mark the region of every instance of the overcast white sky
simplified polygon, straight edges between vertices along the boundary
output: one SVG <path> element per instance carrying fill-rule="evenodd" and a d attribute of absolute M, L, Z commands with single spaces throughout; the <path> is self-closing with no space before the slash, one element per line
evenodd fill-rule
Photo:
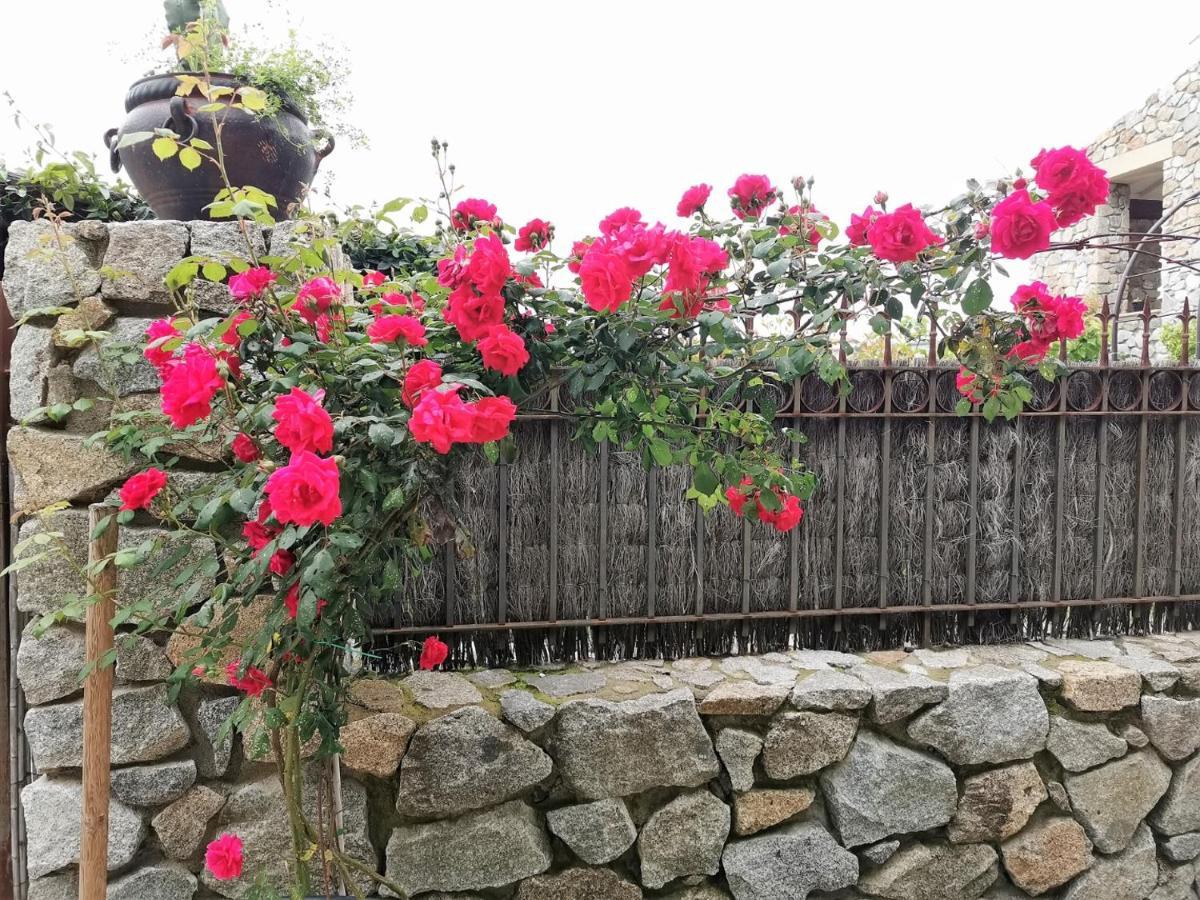
<path fill-rule="evenodd" d="M 310 40 L 344 49 L 359 124 L 371 138 L 369 150 L 340 147 L 326 162 L 338 204 L 365 203 L 436 191 L 428 141 L 433 134 L 448 141 L 468 196 L 488 197 L 511 224 L 539 215 L 556 223 L 560 239 L 580 236 L 616 206 L 630 204 L 670 224 L 681 190 L 698 181 L 710 181 L 721 194 L 740 172 L 765 172 L 781 184 L 795 174 L 816 175 L 816 204 L 843 222 L 881 187 L 897 202 L 937 203 L 959 190 L 967 176 L 990 178 L 1026 163 L 1041 145 L 1083 144 L 1200 58 L 1200 5 L 1192 0 L 954 2 L 737 3 L 609 0 L 605 2 L 391 2 L 291 0 L 272 9 L 266 0 L 226 0 L 235 27 L 265 20 L 264 39 L 282 38 L 289 20 Z M 159 0 L 5 1 L 4 32 L 12 37 L 0 55 L 0 84 L 33 119 L 54 122 L 60 147 L 101 152 L 101 133 L 121 123 L 126 85 L 146 72 L 163 25 Z M 17 164 L 29 142 L 6 119 L 0 123 L 0 157 Z"/>

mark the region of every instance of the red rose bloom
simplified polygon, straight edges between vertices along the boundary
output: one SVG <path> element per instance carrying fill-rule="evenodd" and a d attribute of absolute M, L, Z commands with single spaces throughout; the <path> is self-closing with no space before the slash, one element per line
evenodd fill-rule
<path fill-rule="evenodd" d="M 429 342 L 425 336 L 426 329 L 416 317 L 409 315 L 382 315 L 375 319 L 367 328 L 367 333 L 372 343 L 391 343 L 399 340 L 403 340 L 413 346 L 424 346 Z"/>
<path fill-rule="evenodd" d="M 610 235 L 623 227 L 634 226 L 645 226 L 641 214 L 638 210 L 630 207 L 622 207 L 602 219 L 599 225 L 600 232 L 604 235 Z"/>
<path fill-rule="evenodd" d="M 512 270 L 511 263 L 504 245 L 497 235 L 493 234 L 475 240 L 466 269 L 466 278 L 479 294 L 497 293 L 503 288 Z"/>
<path fill-rule="evenodd" d="M 977 388 L 977 376 L 965 368 L 961 366 L 956 376 L 956 388 L 959 394 L 975 403 L 981 402 L 982 398 Z"/>
<path fill-rule="evenodd" d="M 336 461 L 331 458 L 320 458 L 308 451 L 300 451 L 293 454 L 288 465 L 272 472 L 264 487 L 275 517 L 282 524 L 294 524 L 304 527 L 319 522 L 329 526 L 342 512 L 340 497 L 340 477 Z"/>
<path fill-rule="evenodd" d="M 678 216 L 687 218 L 702 210 L 712 191 L 711 185 L 702 183 L 688 188 L 682 196 L 677 205 L 676 212 Z"/>
<path fill-rule="evenodd" d="M 276 275 L 269 268 L 260 266 L 248 269 L 244 272 L 231 276 L 228 283 L 229 292 L 233 298 L 243 303 L 258 297 L 272 284 L 276 281 Z"/>
<path fill-rule="evenodd" d="M 583 294 L 592 310 L 614 312 L 631 297 L 633 285 L 633 277 L 624 259 L 619 255 L 594 246 L 586 253 L 581 262 L 579 272 Z"/>
<path fill-rule="evenodd" d="M 207 845 L 205 856 L 205 863 L 207 868 L 217 880 L 228 880 L 240 877 L 243 870 L 243 845 L 241 840 L 235 835 L 224 833 Z"/>
<path fill-rule="evenodd" d="M 443 311 L 445 321 L 455 326 L 461 339 L 466 342 L 477 340 L 483 336 L 493 327 L 503 323 L 505 304 L 503 296 L 497 292 L 480 295 L 468 284 L 463 284 L 451 294 Z"/>
<path fill-rule="evenodd" d="M 920 253 L 928 247 L 941 244 L 942 240 L 927 226 L 921 213 L 908 203 L 893 212 L 880 214 L 867 229 L 867 240 L 877 258 L 895 263 L 909 262 L 916 259 Z"/>
<path fill-rule="evenodd" d="M 517 238 L 514 244 L 515 250 L 523 252 L 533 252 L 542 249 L 548 245 L 553 236 L 553 225 L 538 218 L 531 220 L 519 229 Z"/>
<path fill-rule="evenodd" d="M 1048 203 L 1032 201 L 1027 191 L 1015 191 L 995 206 L 991 214 L 991 249 L 1005 258 L 1025 259 L 1049 247 L 1051 234 L 1057 227 L 1056 216 Z"/>
<path fill-rule="evenodd" d="M 261 459 L 261 450 L 253 440 L 248 435 L 239 432 L 232 442 L 232 450 L 236 458 L 243 463 L 251 463 Z"/>
<path fill-rule="evenodd" d="M 415 402 L 424 390 L 431 388 L 435 388 L 442 383 L 443 370 L 441 366 L 432 360 L 424 359 L 414 364 L 406 373 L 403 384 L 402 399 L 406 406 L 412 408 Z"/>
<path fill-rule="evenodd" d="M 437 264 L 437 280 L 439 285 L 453 289 L 457 288 L 466 277 L 467 253 L 465 246 L 457 245 L 453 257 L 440 259 Z"/>
<path fill-rule="evenodd" d="M 766 175 L 758 175 L 744 174 L 739 176 L 727 193 L 731 199 L 730 203 L 735 216 L 742 220 L 758 218 L 762 213 L 777 198 L 777 191 Z"/>
<path fill-rule="evenodd" d="M 340 295 L 340 289 L 332 278 L 321 276 L 308 280 L 298 291 L 292 308 L 302 319 L 311 325 L 316 323 L 320 316 L 326 313 L 332 304 Z"/>
<path fill-rule="evenodd" d="M 147 346 L 143 352 L 144 357 L 154 366 L 162 379 L 166 379 L 166 372 L 174 361 L 174 349 L 178 347 L 182 335 L 174 324 L 174 320 L 169 317 L 152 321 L 145 331 Z"/>
<path fill-rule="evenodd" d="M 161 391 L 161 408 L 163 413 L 169 417 L 174 427 L 185 428 L 209 416 L 212 412 L 211 400 L 225 384 L 217 369 L 216 360 L 209 351 L 197 344 L 190 344 L 185 347 L 183 360 L 176 360 L 166 373 Z"/>
<path fill-rule="evenodd" d="M 624 260 L 632 278 L 637 279 L 649 272 L 654 266 L 665 262 L 670 251 L 675 232 L 667 233 L 664 227 L 660 224 L 650 227 L 639 224 L 622 226 L 594 245 L 593 250 L 598 247 L 617 254 Z"/>
<path fill-rule="evenodd" d="M 300 586 L 298 580 L 289 588 L 284 600 L 284 605 L 290 619 L 295 620 L 298 616 L 298 612 L 300 597 Z M 327 604 L 326 599 L 317 599 L 316 614 L 318 617 L 322 610 Z"/>
<path fill-rule="evenodd" d="M 447 455 L 454 443 L 470 442 L 472 438 L 472 411 L 458 395 L 459 385 L 453 385 L 447 390 L 425 390 L 421 395 L 409 419 L 409 428 L 413 438 L 418 442 L 431 444 L 436 452 Z"/>
<path fill-rule="evenodd" d="M 882 213 L 871 206 L 867 206 L 861 215 L 851 214 L 850 223 L 845 232 L 850 245 L 863 246 L 868 243 L 867 233 L 870 226 Z"/>
<path fill-rule="evenodd" d="M 507 396 L 483 398 L 470 405 L 471 415 L 471 442 L 483 444 L 502 439 L 508 435 L 511 424 L 516 414 L 516 406 Z"/>
<path fill-rule="evenodd" d="M 288 550 L 282 548 L 275 551 L 270 560 L 268 567 L 270 572 L 281 577 L 286 575 L 295 564 L 295 556 Z"/>
<path fill-rule="evenodd" d="M 274 433 L 277 440 L 292 452 L 307 451 L 326 453 L 332 451 L 333 424 L 328 412 L 320 405 L 325 391 L 320 391 L 314 396 L 299 388 L 294 388 L 286 395 L 280 396 L 275 402 L 272 417 L 277 424 Z"/>
<path fill-rule="evenodd" d="M 506 376 L 516 375 L 529 360 L 530 356 L 522 339 L 505 325 L 494 326 L 478 343 L 477 348 L 480 353 L 485 367 Z"/>
<path fill-rule="evenodd" d="M 383 284 L 387 277 L 381 272 L 373 269 L 363 272 L 362 278 L 363 286 L 368 288 L 373 287 L 377 287 Z"/>
<path fill-rule="evenodd" d="M 451 224 L 454 229 L 460 231 L 468 231 L 481 224 L 499 227 L 500 223 L 496 206 L 483 199 L 471 198 L 462 201 L 455 206 L 451 215 Z"/>
<path fill-rule="evenodd" d="M 419 661 L 419 668 L 423 670 L 430 670 L 445 662 L 448 656 L 449 649 L 447 645 L 435 636 L 429 636 L 424 640 Z"/>
<path fill-rule="evenodd" d="M 253 316 L 248 311 L 242 310 L 235 314 L 230 318 L 228 326 L 221 337 L 221 342 L 235 349 L 239 347 L 242 340 L 242 337 L 238 330 L 239 326 L 247 321 L 253 321 Z"/>
<path fill-rule="evenodd" d="M 252 665 L 247 667 L 245 674 L 239 677 L 238 672 L 241 666 L 241 659 L 228 663 L 226 668 L 227 678 L 230 685 L 252 697 L 260 696 L 265 689 L 273 685 L 264 671 Z"/>
<path fill-rule="evenodd" d="M 167 475 L 164 471 L 152 467 L 128 479 L 118 492 L 122 503 L 120 509 L 123 511 L 147 508 L 157 495 L 167 483 Z"/>
<path fill-rule="evenodd" d="M 421 295 L 415 292 L 409 295 L 398 292 L 389 292 L 383 294 L 378 302 L 371 305 L 371 311 L 377 316 L 392 308 L 409 308 L 417 312 L 425 310 L 425 300 Z"/>
<path fill-rule="evenodd" d="M 583 257 L 588 251 L 594 242 L 594 239 L 589 239 L 581 241 L 575 241 L 572 246 L 571 254 L 568 260 L 567 269 L 575 274 L 579 274 Z"/>
<path fill-rule="evenodd" d="M 744 477 L 741 481 L 739 486 L 731 486 L 726 489 L 725 496 L 731 509 L 738 518 L 744 516 L 744 507 L 746 502 L 749 498 L 749 494 L 743 489 L 752 484 L 752 480 L 748 477 Z"/>
<path fill-rule="evenodd" d="M 806 237 L 807 243 L 813 248 L 817 247 L 821 238 L 821 234 L 815 224 L 818 221 L 827 221 L 827 217 L 811 206 L 795 205 L 788 208 L 786 222 L 779 227 L 779 234 L 788 235 L 794 232 L 802 234 Z"/>

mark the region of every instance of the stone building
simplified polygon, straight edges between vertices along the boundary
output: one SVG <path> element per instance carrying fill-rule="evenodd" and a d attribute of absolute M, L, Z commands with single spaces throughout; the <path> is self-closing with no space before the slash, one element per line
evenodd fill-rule
<path fill-rule="evenodd" d="M 1079 224 L 1056 235 L 1056 239 L 1066 241 L 1103 234 L 1114 235 L 1107 243 L 1135 243 L 1161 216 L 1200 191 L 1200 62 L 1178 77 L 1172 85 L 1150 96 L 1143 106 L 1125 115 L 1088 147 L 1090 157 L 1105 169 L 1112 183 L 1109 203 Z M 1122 306 L 1119 329 L 1121 356 L 1140 352 L 1142 311 L 1147 303 L 1154 312 L 1156 325 L 1173 322 L 1187 297 L 1194 313 L 1200 303 L 1200 274 L 1141 253 L 1135 261 Z M 1118 283 L 1130 255 L 1124 250 L 1097 249 L 1044 254 L 1033 258 L 1034 276 L 1045 281 L 1053 290 L 1081 295 L 1096 305 L 1107 298 L 1115 311 Z M 1200 236 L 1200 196 L 1195 197 L 1164 224 L 1163 232 Z M 1145 245 L 1146 251 L 1200 264 L 1200 241 L 1183 240 Z M 1162 354 L 1161 333 L 1156 331 L 1155 354 Z"/>

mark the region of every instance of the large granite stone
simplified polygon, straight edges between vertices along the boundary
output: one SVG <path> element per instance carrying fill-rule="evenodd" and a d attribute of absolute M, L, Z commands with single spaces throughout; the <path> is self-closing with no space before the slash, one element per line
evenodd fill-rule
<path fill-rule="evenodd" d="M 681 795 L 652 814 L 638 837 L 638 851 L 641 862 L 641 881 L 644 886 L 656 889 L 679 877 L 695 875 L 715 875 L 720 868 L 721 856 L 730 828 L 730 808 L 706 789 L 701 788 Z"/>
<path fill-rule="evenodd" d="M 380 713 L 351 723 L 344 727 L 339 734 L 339 742 L 343 747 L 342 764 L 351 771 L 372 775 L 379 778 L 388 778 L 395 774 L 417 724 L 410 719 L 397 713 Z"/>
<path fill-rule="evenodd" d="M 812 804 L 815 796 L 812 789 L 805 787 L 779 789 L 762 788 L 735 794 L 733 798 L 734 828 L 736 834 L 740 836 L 752 835 L 788 820 L 809 808 Z"/>
<path fill-rule="evenodd" d="M 108 884 L 106 900 L 192 900 L 198 885 L 196 877 L 182 865 L 164 862 L 136 868 Z"/>
<path fill-rule="evenodd" d="M 821 773 L 820 780 L 829 812 L 845 846 L 853 847 L 876 842 L 892 835 L 921 831 L 947 824 L 955 813 L 958 797 L 957 784 L 953 771 L 933 756 L 898 744 L 874 732 L 862 731 L 845 759 Z"/>
<path fill-rule="evenodd" d="M 66 433 L 18 426 L 8 432 L 8 454 L 16 484 L 14 511 L 18 513 L 33 513 L 56 502 L 65 501 L 84 503 L 100 500 L 114 487 L 135 471 L 136 463 L 130 462 L 98 445 L 84 446 L 85 437 Z M 21 609 L 31 609 L 26 603 Z"/>
<path fill-rule="evenodd" d="M 534 876 L 521 882 L 516 895 L 517 900 L 641 900 L 643 893 L 639 887 L 623 879 L 615 872 L 609 869 L 571 868 L 555 874 Z"/>
<path fill-rule="evenodd" d="M 11 345 L 10 380 L 10 414 L 12 421 L 30 424 L 44 420 L 44 415 L 33 417 L 35 411 L 46 405 L 46 380 L 54 361 L 54 353 L 50 329 L 27 323 L 18 328 Z"/>
<path fill-rule="evenodd" d="M 82 796 L 82 785 L 76 780 L 44 775 L 21 790 L 21 802 L 26 825 L 26 852 L 29 877 L 36 878 L 79 861 Z M 107 870 L 114 871 L 123 868 L 132 861 L 146 834 L 145 825 L 139 813 L 117 800 L 111 798 L 109 808 L 109 825 L 107 855 Z"/>
<path fill-rule="evenodd" d="M 39 638 L 33 632 L 37 621 L 31 621 L 23 632 L 17 654 L 17 673 L 28 704 L 39 705 L 66 697 L 82 689 L 80 674 L 86 662 L 85 636 L 82 628 L 71 624 L 50 626 Z M 172 668 L 163 651 L 147 637 L 129 634 L 116 637 L 117 662 L 114 674 L 118 683 L 162 680 L 170 675 Z"/>
<path fill-rule="evenodd" d="M 157 303 L 167 305 L 171 299 L 171 294 L 165 284 L 165 278 L 169 271 L 187 255 L 188 229 L 181 221 L 138 221 L 125 223 L 112 223 L 108 226 L 109 242 L 105 256 L 101 291 L 107 299 Z"/>
<path fill-rule="evenodd" d="M 1091 867 L 1071 883 L 1062 894 L 1061 900 L 1145 900 L 1156 886 L 1158 873 L 1154 840 L 1148 827 L 1140 825 L 1125 850 L 1110 856 L 1098 856 Z"/>
<path fill-rule="evenodd" d="M 790 702 L 795 708 L 803 710 L 838 711 L 852 711 L 864 708 L 872 699 L 872 690 L 849 672 L 827 669 L 815 671 L 797 682 L 790 695 Z"/>
<path fill-rule="evenodd" d="M 416 731 L 401 764 L 397 808 L 402 815 L 415 818 L 445 818 L 512 799 L 531 789 L 550 775 L 553 765 L 549 756 L 514 729 L 477 707 L 465 707 L 431 721 Z"/>
<path fill-rule="evenodd" d="M 196 220 L 188 223 L 190 231 L 190 255 L 211 259 L 225 264 L 233 260 L 249 261 L 252 256 L 261 256 L 267 251 L 263 232 L 248 221 L 212 221 Z"/>
<path fill-rule="evenodd" d="M 1148 900 L 1196 900 L 1197 894 L 1194 886 L 1197 878 L 1196 866 L 1192 863 L 1174 864 L 1160 858 L 1158 862 L 1158 880 L 1154 891 L 1149 895 Z"/>
<path fill-rule="evenodd" d="M 747 791 L 755 784 L 754 766 L 763 745 L 763 738 L 755 732 L 734 728 L 724 728 L 719 732 L 715 741 L 716 751 L 725 767 L 734 791 Z"/>
<path fill-rule="evenodd" d="M 165 854 L 169 857 L 180 860 L 188 860 L 200 852 L 209 822 L 223 807 L 226 799 L 222 794 L 205 785 L 195 785 L 182 796 L 154 816 L 151 823 Z"/>
<path fill-rule="evenodd" d="M 1128 748 L 1125 740 L 1113 734 L 1103 722 L 1081 722 L 1062 716 L 1057 715 L 1050 718 L 1050 729 L 1046 748 L 1068 772 L 1081 772 L 1124 755 Z"/>
<path fill-rule="evenodd" d="M 1117 665 L 1134 670 L 1141 675 L 1146 688 L 1151 691 L 1160 692 L 1168 690 L 1180 679 L 1181 673 L 1178 668 L 1164 660 L 1149 656 L 1122 656 L 1113 660 Z"/>
<path fill-rule="evenodd" d="M 1168 836 L 1181 835 L 1189 832 L 1200 831 L 1200 755 L 1179 766 L 1174 773 L 1168 790 L 1162 802 L 1150 817 L 1150 821 L 1157 831 Z"/>
<path fill-rule="evenodd" d="M 1045 746 L 1048 729 L 1048 713 L 1039 693 L 1036 679 L 1026 673 L 990 666 L 954 670 L 950 678 L 948 698 L 915 720 L 907 729 L 910 737 L 930 746 L 956 764 L 1000 763 L 1030 757 Z"/>
<path fill-rule="evenodd" d="M 764 685 L 749 681 L 727 681 L 717 686 L 700 702 L 700 713 L 704 715 L 743 716 L 769 716 L 779 709 L 789 694 L 790 686 L 782 684 L 770 684 Z M 795 674 L 794 670 L 789 670 L 794 680 Z"/>
<path fill-rule="evenodd" d="M 601 865 L 615 859 L 631 847 L 637 838 L 637 829 L 623 800 L 610 798 L 561 808 L 546 813 L 546 823 L 551 832 L 561 839 L 581 860 L 592 865 Z"/>
<path fill-rule="evenodd" d="M 853 670 L 854 675 L 867 684 L 872 691 L 871 717 L 876 723 L 885 724 L 904 719 L 924 706 L 943 701 L 948 695 L 948 686 L 916 673 L 901 672 L 874 665 L 863 665 Z"/>
<path fill-rule="evenodd" d="M 853 886 L 859 878 L 858 858 L 841 847 L 822 826 L 813 821 L 788 826 L 769 833 L 731 842 L 724 849 L 722 862 L 730 890 L 736 900 L 806 900 L 813 891 L 830 892 Z"/>
<path fill-rule="evenodd" d="M 415 702 L 429 709 L 439 710 L 478 703 L 482 701 L 482 696 L 472 683 L 464 678 L 453 673 L 430 671 L 418 671 L 402 680 L 400 686 L 410 692 Z"/>
<path fill-rule="evenodd" d="M 1083 829 L 1075 820 L 1065 816 L 1052 816 L 1030 826 L 1001 845 L 1001 852 L 1005 868 L 1014 884 L 1030 895 L 1037 896 L 1062 885 L 1086 870 L 1093 864 L 1093 846 Z"/>
<path fill-rule="evenodd" d="M 115 321 L 108 330 L 109 336 L 101 343 L 92 343 L 81 352 L 72 365 L 72 373 L 76 379 L 97 385 L 109 396 L 126 397 L 133 394 L 156 392 L 161 386 L 161 380 L 156 370 L 138 349 L 145 344 L 147 327 L 155 320 L 148 318 L 124 317 Z M 126 361 L 123 354 L 119 357 L 114 354 L 118 345 L 137 351 L 132 361 Z"/>
<path fill-rule="evenodd" d="M 1142 725 L 1150 741 L 1163 757 L 1171 762 L 1184 759 L 1200 748 L 1200 699 L 1181 700 L 1165 697 L 1148 695 L 1141 698 L 1141 709 Z"/>
<path fill-rule="evenodd" d="M 1096 848 L 1103 853 L 1115 853 L 1126 849 L 1142 821 L 1166 792 L 1171 782 L 1171 770 L 1150 750 L 1142 750 L 1084 773 L 1067 775 L 1064 781 L 1076 817 L 1083 825 Z"/>
<path fill-rule="evenodd" d="M 918 842 L 902 848 L 881 866 L 863 875 L 858 886 L 869 894 L 889 900 L 977 900 L 998 877 L 998 859 L 995 850 L 985 844 L 952 845 L 938 842 L 922 843 Z"/>
<path fill-rule="evenodd" d="M 536 679 L 531 679 L 529 683 L 539 691 L 549 697 L 560 698 L 599 692 L 605 687 L 607 680 L 603 673 L 595 671 L 587 672 L 556 674 L 548 674 Z"/>
<path fill-rule="evenodd" d="M 101 281 L 98 263 L 107 234 L 104 224 L 93 222 L 61 225 L 57 234 L 51 224 L 43 220 L 35 222 L 16 221 L 10 224 L 5 252 L 4 288 L 7 304 L 14 320 L 35 309 L 71 305 L 80 299 L 98 293 Z"/>
<path fill-rule="evenodd" d="M 144 807 L 160 806 L 178 799 L 195 782 L 196 770 L 194 760 L 184 759 L 148 765 L 134 766 L 113 769 L 110 776 L 112 794 L 127 805 Z"/>
<path fill-rule="evenodd" d="M 1164 856 L 1175 862 L 1183 862 L 1195 860 L 1200 854 L 1200 832 L 1191 832 L 1180 835 L 1172 836 L 1161 842 L 1161 849 Z"/>
<path fill-rule="evenodd" d="M 55 347 L 65 350 L 73 350 L 85 345 L 90 339 L 86 333 L 104 331 L 116 315 L 116 311 L 98 296 L 85 297 L 77 305 L 58 316 L 52 328 L 52 340 Z"/>
<path fill-rule="evenodd" d="M 1063 678 L 1061 697 L 1070 706 L 1077 710 L 1089 712 L 1114 712 L 1138 703 L 1141 696 L 1141 674 L 1106 661 L 1065 659 L 1059 662 L 1057 668 Z"/>
<path fill-rule="evenodd" d="M 521 801 L 512 801 L 496 807 L 464 815 L 456 819 L 400 826 L 393 831 L 386 850 L 386 874 L 410 895 L 431 891 L 464 891 L 500 887 L 546 872 L 553 859 L 550 844 L 536 812 Z M 392 896 L 385 888 L 381 893 Z"/>
<path fill-rule="evenodd" d="M 806 711 L 784 713 L 774 718 L 765 738 L 762 755 L 764 771 L 773 780 L 788 780 L 813 773 L 844 758 L 854 740 L 858 725 L 858 715 L 834 712 L 826 713 Z"/>
<path fill-rule="evenodd" d="M 43 877 L 34 879 L 28 883 L 26 900 L 78 900 L 79 894 L 77 873 L 73 871 L 67 871 Z"/>
<path fill-rule="evenodd" d="M 1009 838 L 1024 827 L 1040 803 L 1048 798 L 1047 790 L 1035 766 L 1029 761 L 979 773 L 965 778 L 957 809 L 947 831 L 949 839 L 955 843 L 998 842 Z"/>
<path fill-rule="evenodd" d="M 164 683 L 147 687 L 115 689 L 113 694 L 112 717 L 111 761 L 115 765 L 159 760 L 187 746 L 190 733 L 177 707 L 168 702 L 168 689 Z M 81 766 L 83 753 L 83 704 L 81 700 L 28 709 L 24 722 L 24 729 L 37 767 L 42 770 Z"/>
<path fill-rule="evenodd" d="M 552 752 L 566 783 L 582 800 L 635 794 L 655 787 L 688 787 L 700 785 L 719 774 L 719 765 L 710 740 L 697 713 L 691 692 L 682 689 L 618 703 L 596 699 L 570 701 L 560 707 L 556 718 Z"/>

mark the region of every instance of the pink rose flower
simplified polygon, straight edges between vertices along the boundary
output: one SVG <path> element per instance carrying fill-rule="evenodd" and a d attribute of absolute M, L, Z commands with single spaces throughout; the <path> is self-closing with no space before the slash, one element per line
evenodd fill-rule
<path fill-rule="evenodd" d="M 766 175 L 743 174 L 737 178 L 734 184 L 728 191 L 732 210 L 739 219 L 757 219 L 776 199 L 779 194 Z"/>
<path fill-rule="evenodd" d="M 614 312 L 631 297 L 633 285 L 633 277 L 624 259 L 616 253 L 595 246 L 588 250 L 581 262 L 579 273 L 583 295 L 590 308 L 597 311 Z"/>
<path fill-rule="evenodd" d="M 443 371 L 441 366 L 432 360 L 424 359 L 415 363 L 406 373 L 403 384 L 402 399 L 405 405 L 411 408 L 424 390 L 435 388 L 442 383 Z"/>
<path fill-rule="evenodd" d="M 180 344 L 182 336 L 171 317 L 152 321 L 145 331 L 147 346 L 143 352 L 144 356 L 159 373 L 160 378 L 165 379 L 166 372 L 174 361 L 174 351 Z"/>
<path fill-rule="evenodd" d="M 239 432 L 232 442 L 232 451 L 237 459 L 244 463 L 251 463 L 256 461 L 261 458 L 261 451 L 253 439 L 244 433 Z"/>
<path fill-rule="evenodd" d="M 243 843 L 235 834 L 223 833 L 207 845 L 205 856 L 205 862 L 208 869 L 217 880 L 231 880 L 241 876 L 243 869 Z"/>
<path fill-rule="evenodd" d="M 471 442 L 482 444 L 500 440 L 507 436 L 511 425 L 516 415 L 516 406 L 507 396 L 485 397 L 470 405 L 471 413 Z"/>
<path fill-rule="evenodd" d="M 546 247 L 552 239 L 554 231 L 553 225 L 539 218 L 531 220 L 519 229 L 517 238 L 513 245 L 516 250 L 522 252 L 534 252 Z"/>
<path fill-rule="evenodd" d="M 451 215 L 451 224 L 454 229 L 460 231 L 468 231 L 482 224 L 497 228 L 501 224 L 497 212 L 496 206 L 485 200 L 477 198 L 469 198 L 458 203 L 454 208 Z"/>
<path fill-rule="evenodd" d="M 173 364 L 166 373 L 161 391 L 161 409 L 176 428 L 185 428 L 209 416 L 212 412 L 211 400 L 225 384 L 217 369 L 216 360 L 209 351 L 197 344 L 189 344 L 184 349 L 184 357 Z"/>
<path fill-rule="evenodd" d="M 702 210 L 712 191 L 712 185 L 702 183 L 688 188 L 683 194 L 676 207 L 677 216 L 688 218 Z"/>
<path fill-rule="evenodd" d="M 275 402 L 272 417 L 277 424 L 274 432 L 276 439 L 293 453 L 303 451 L 326 453 L 332 451 L 333 426 L 331 418 L 321 405 L 324 395 L 324 391 L 318 391 L 314 397 L 300 388 L 292 388 L 289 394 L 281 396 Z"/>
<path fill-rule="evenodd" d="M 851 214 L 850 223 L 845 232 L 850 244 L 856 246 L 865 246 L 868 242 L 867 233 L 870 226 L 882 213 L 870 205 L 864 209 L 861 215 Z"/>
<path fill-rule="evenodd" d="M 304 527 L 320 522 L 328 526 L 343 513 L 340 498 L 340 477 L 336 461 L 331 458 L 321 458 L 308 451 L 300 451 L 293 454 L 288 465 L 272 472 L 265 485 L 265 491 L 270 501 L 274 516 L 282 524 L 294 524 Z"/>
<path fill-rule="evenodd" d="M 277 278 L 276 274 L 266 267 L 259 266 L 250 268 L 243 272 L 231 276 L 228 283 L 228 287 L 232 297 L 242 303 L 258 298 Z"/>
<path fill-rule="evenodd" d="M 472 412 L 458 395 L 459 385 L 452 385 L 446 390 L 425 390 L 420 396 L 409 421 L 409 428 L 413 438 L 418 442 L 431 444 L 434 450 L 440 454 L 448 454 L 454 443 L 470 442 L 472 437 Z"/>
<path fill-rule="evenodd" d="M 1054 211 L 1048 203 L 1032 201 L 1027 191 L 1014 191 L 993 208 L 991 215 L 991 249 L 1005 258 L 1025 259 L 1049 247 L 1051 234 L 1058 226 Z"/>
<path fill-rule="evenodd" d="M 477 348 L 480 353 L 485 367 L 506 376 L 516 375 L 529 360 L 530 356 L 522 339 L 505 325 L 494 326 L 478 343 Z"/>
<path fill-rule="evenodd" d="M 312 325 L 321 317 L 340 296 L 340 289 L 333 279 L 325 276 L 321 276 L 308 280 L 298 291 L 292 308 L 303 320 Z"/>
<path fill-rule="evenodd" d="M 867 230 L 867 239 L 875 256 L 883 260 L 899 263 L 915 260 L 924 249 L 943 243 L 941 239 L 927 226 L 921 213 L 908 203 L 891 213 L 884 213 L 875 218 Z"/>
<path fill-rule="evenodd" d="M 390 343 L 402 340 L 413 346 L 425 346 L 428 342 L 425 328 L 416 317 L 409 315 L 380 315 L 368 326 L 367 333 L 372 343 Z"/>
<path fill-rule="evenodd" d="M 167 483 L 167 474 L 162 470 L 152 467 L 128 479 L 118 492 L 122 503 L 120 509 L 123 511 L 147 508 L 157 495 Z"/>

